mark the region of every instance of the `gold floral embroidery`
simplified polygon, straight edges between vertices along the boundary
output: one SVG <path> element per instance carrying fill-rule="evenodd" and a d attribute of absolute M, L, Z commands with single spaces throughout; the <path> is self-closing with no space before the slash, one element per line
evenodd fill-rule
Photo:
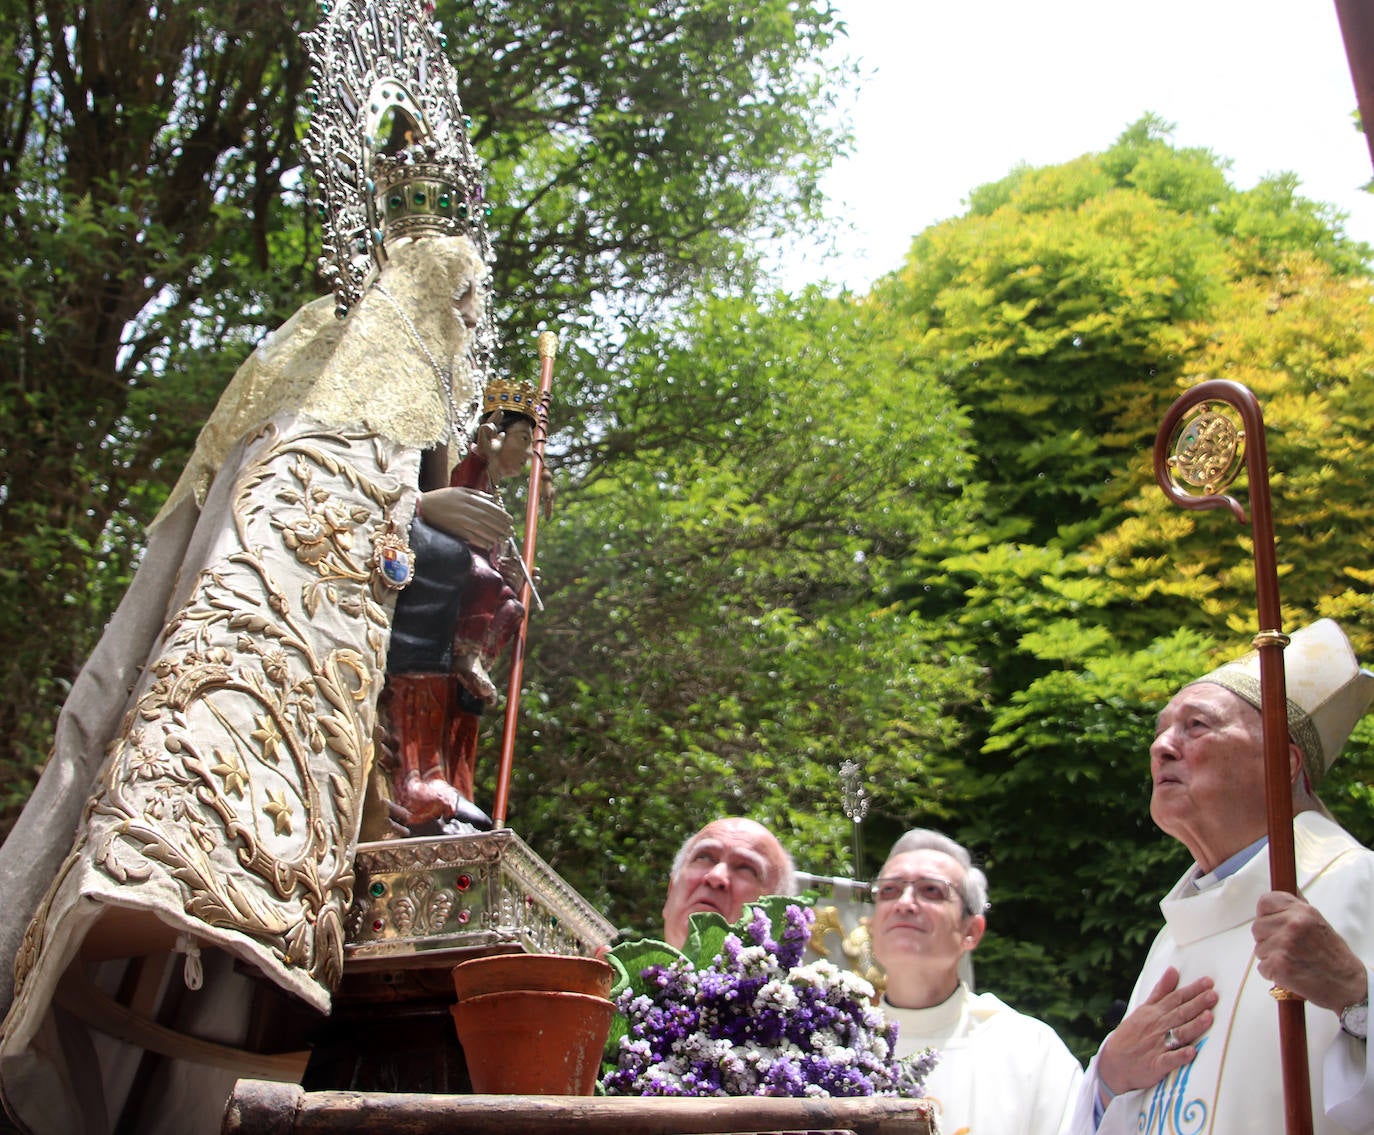
<path fill-rule="evenodd" d="M 268 428 L 236 477 L 228 550 L 212 558 L 168 624 L 148 682 L 112 755 L 101 786 L 89 807 L 91 859 L 99 869 L 120 883 L 137 884 L 163 872 L 178 883 L 186 915 L 249 936 L 288 966 L 301 968 L 326 987 L 336 983 L 342 964 L 342 916 L 353 896 L 352 854 L 372 750 L 376 697 L 383 679 L 390 615 L 385 590 L 373 581 L 372 547 L 407 488 L 387 467 L 387 450 L 366 434 L 311 429 L 285 438 Z"/>

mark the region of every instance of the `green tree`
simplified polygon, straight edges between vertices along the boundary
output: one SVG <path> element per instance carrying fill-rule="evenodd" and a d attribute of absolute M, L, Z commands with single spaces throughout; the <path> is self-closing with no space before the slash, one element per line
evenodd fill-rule
<path fill-rule="evenodd" d="M 1286 252 L 1271 262 L 1268 275 L 1235 284 L 1207 333 L 1199 327 L 1200 348 L 1189 361 L 1179 388 L 1212 377 L 1242 382 L 1258 397 L 1264 415 L 1283 622 L 1288 631 L 1323 616 L 1340 621 L 1361 659 L 1374 658 L 1374 578 L 1363 551 L 1372 516 L 1367 488 L 1374 466 L 1370 453 L 1372 393 L 1367 378 L 1374 366 L 1374 332 L 1367 318 L 1370 278 L 1345 276 L 1304 252 Z M 1132 478 L 1138 489 L 1125 503 L 1130 516 L 1083 549 L 1086 567 L 1111 579 L 1122 613 L 1147 611 L 1173 625 L 1194 627 L 1224 642 L 1227 657 L 1257 629 L 1253 550 L 1249 526 L 1237 523 L 1227 511 L 1187 512 L 1169 504 L 1142 463 Z M 1322 789 L 1323 798 L 1347 827 L 1366 843 L 1374 842 L 1374 816 L 1368 784 L 1374 776 L 1374 755 L 1361 731 Z M 1245 506 L 1251 498 L 1244 473 L 1230 491 Z"/>
<path fill-rule="evenodd" d="M 1186 363 L 1172 394 L 1211 377 L 1245 384 L 1262 403 L 1270 461 L 1270 482 L 1285 620 L 1291 627 L 1325 615 L 1341 620 L 1363 654 L 1374 648 L 1374 602 L 1357 550 L 1373 519 L 1367 489 L 1370 466 L 1367 450 L 1372 395 L 1367 377 L 1374 365 L 1374 331 L 1365 317 L 1371 288 L 1368 278 L 1340 276 L 1305 252 L 1288 252 L 1271 264 L 1268 275 L 1236 282 L 1209 321 L 1194 328 L 1199 346 Z M 1222 512 L 1188 512 L 1175 507 L 1156 489 L 1146 453 L 1122 474 L 1126 517 L 1086 548 L 1089 562 L 1112 578 L 1131 602 L 1183 625 L 1224 627 L 1241 636 L 1254 622 L 1253 559 L 1249 528 Z M 1243 504 L 1250 500 L 1243 474 L 1232 491 Z"/>
<path fill-rule="evenodd" d="M 935 528 L 967 525 L 972 502 L 960 495 L 964 421 L 938 384 L 913 371 L 897 376 L 877 311 L 813 294 L 756 308 L 743 300 L 704 301 L 670 334 L 634 337 L 626 345 L 626 371 L 638 377 L 606 411 L 605 459 L 569 488 L 567 506 L 541 543 L 549 605 L 532 630 L 534 675 L 513 799 L 516 821 L 578 888 L 620 920 L 654 929 L 667 866 L 680 839 L 713 816 L 740 811 L 768 823 L 813 872 L 849 871 L 849 829 L 840 809 L 839 766 L 854 757 L 884 790 L 878 810 L 899 817 L 916 799 L 939 800 L 947 755 L 960 739 L 946 727 L 948 710 L 972 697 L 976 669 L 932 628 L 892 606 L 892 573 L 910 545 Z"/>
<path fill-rule="evenodd" d="M 1245 193 L 1228 186 L 1221 161 L 1206 151 L 1174 149 L 1162 124 L 1148 119 L 1130 129 L 1106 152 L 1047 169 L 1023 169 L 972 194 L 968 214 L 919 235 L 904 268 L 875 289 L 875 299 L 905 321 L 910 364 L 942 378 L 968 416 L 976 478 L 986 482 L 986 510 L 976 527 L 950 531 L 941 548 L 923 548 L 907 564 L 911 609 L 964 635 L 965 649 L 985 667 L 984 699 L 961 710 L 966 762 L 945 784 L 946 824 L 986 856 L 995 901 L 990 935 L 979 951 L 981 979 L 1019 1005 L 1048 1018 L 1084 1054 L 1101 1038 L 1101 1013 L 1127 989 L 1157 923 L 1153 903 L 1187 859 L 1148 822 L 1147 746 L 1155 714 L 1178 685 L 1238 650 L 1255 630 L 1253 575 L 1245 532 L 1224 514 L 1181 514 L 1154 487 L 1150 451 L 1165 408 L 1203 375 L 1236 378 L 1257 390 L 1272 420 L 1270 442 L 1290 626 L 1314 614 L 1340 614 L 1367 656 L 1368 589 L 1359 534 L 1366 526 L 1367 424 L 1358 377 L 1367 372 L 1365 250 L 1344 239 L 1336 217 L 1297 196 L 1292 178 L 1276 177 Z M 1347 816 L 1369 801 L 1358 785 L 1368 752 L 1359 738 L 1329 792 Z"/>
<path fill-rule="evenodd" d="M 1155 901 L 1187 859 L 1149 820 L 1146 750 L 1154 716 L 1173 691 L 1249 638 L 1228 623 L 1254 607 L 1241 538 L 1204 529 L 1225 516 L 1188 517 L 1189 542 L 1153 484 L 1148 449 L 1169 400 L 1208 369 L 1254 361 L 1250 380 L 1267 400 L 1292 389 L 1281 368 L 1302 366 L 1331 409 L 1302 404 L 1334 453 L 1354 454 L 1366 416 L 1347 390 L 1367 367 L 1359 309 L 1364 285 L 1337 230 L 1311 235 L 1322 210 L 1294 196 L 1285 179 L 1238 194 L 1206 151 L 1175 151 L 1155 129 L 1128 131 L 1111 151 L 1050 170 L 1024 171 L 974 194 L 970 214 L 917 237 L 909 267 L 862 299 L 704 303 L 663 332 L 626 340 L 620 385 L 608 390 L 595 444 L 570 453 L 567 509 L 542 544 L 550 606 L 536 624 L 533 674 L 513 800 L 516 819 L 578 887 L 621 921 L 654 927 L 666 863 L 681 837 L 709 816 L 738 809 L 771 823 L 812 871 L 850 870 L 835 770 L 845 755 L 861 759 L 875 802 L 866 829 L 873 860 L 903 828 L 926 823 L 961 837 L 985 857 L 994 886 L 992 932 L 979 953 L 979 980 L 1055 1024 L 1082 1054 L 1096 1046 L 1110 1002 L 1124 996 L 1157 923 Z M 1311 592 L 1296 609 L 1332 614 L 1360 603 L 1366 583 L 1358 556 L 1362 501 L 1325 528 L 1311 495 L 1322 466 L 1316 450 L 1283 454 L 1308 473 L 1304 496 Z M 1330 788 L 1346 814 L 1370 802 L 1361 782 L 1368 742 L 1359 736 Z M 1357 461 L 1323 485 L 1354 497 L 1364 471 Z M 1019 309 L 1008 305 L 1017 273 L 1027 280 Z"/>
<path fill-rule="evenodd" d="M 245 344 L 245 329 L 273 316 L 311 278 L 299 242 L 282 236 L 281 184 L 291 165 L 303 70 L 289 52 L 306 5 L 235 3 L 218 9 L 213 20 L 194 5 L 43 5 L 8 2 L 4 36 L 14 67 L 6 73 L 0 119 L 0 248 L 0 540 L 13 551 L 4 568 L 6 602 L 0 620 L 7 694 L 0 720 L 7 740 L 3 758 L 10 806 L 22 799 L 46 742 L 55 706 L 121 592 L 139 543 L 130 538 L 158 500 L 157 483 L 175 474 L 180 454 Z"/>
<path fill-rule="evenodd" d="M 1225 182 L 1223 163 L 1208 151 L 1170 147 L 1166 125 L 1148 117 L 1127 130 L 1110 150 L 1045 169 L 1020 168 L 1001 181 L 973 191 L 967 214 L 918 235 L 903 267 L 875 289 L 876 298 L 910 320 L 914 355 L 942 376 L 969 412 L 979 451 L 978 476 L 989 484 L 989 503 L 1011 536 L 1047 543 L 1065 526 L 1087 525 L 1064 536 L 1071 543 L 1119 518 L 1106 487 L 1147 446 L 1185 361 L 1197 347 L 1195 321 L 1206 323 L 1230 283 L 1276 270 L 1282 256 L 1305 250 L 1339 276 L 1358 270 L 1368 250 L 1341 238 L 1331 211 L 1297 197 L 1291 177 L 1274 178 L 1245 193 Z"/>

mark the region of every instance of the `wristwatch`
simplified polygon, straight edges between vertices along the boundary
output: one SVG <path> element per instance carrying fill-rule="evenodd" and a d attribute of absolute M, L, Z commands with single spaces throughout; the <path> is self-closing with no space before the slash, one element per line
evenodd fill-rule
<path fill-rule="evenodd" d="M 1368 1036 L 1368 996 L 1362 1000 L 1346 1007 L 1340 1013 L 1340 1024 L 1343 1031 L 1355 1038 L 1362 1041 L 1366 1041 Z"/>

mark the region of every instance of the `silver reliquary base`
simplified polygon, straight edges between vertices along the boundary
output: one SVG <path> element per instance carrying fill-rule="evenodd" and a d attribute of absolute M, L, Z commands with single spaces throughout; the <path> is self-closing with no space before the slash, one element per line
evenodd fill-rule
<path fill-rule="evenodd" d="M 372 842 L 357 846 L 354 898 L 346 926 L 345 970 L 372 968 L 371 961 L 383 964 L 434 952 L 459 955 L 504 952 L 589 955 L 614 936 L 617 930 L 508 828 L 485 833 Z"/>

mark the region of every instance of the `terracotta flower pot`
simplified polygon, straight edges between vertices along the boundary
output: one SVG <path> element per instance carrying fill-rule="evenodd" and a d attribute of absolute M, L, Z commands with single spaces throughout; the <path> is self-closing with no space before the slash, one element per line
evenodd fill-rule
<path fill-rule="evenodd" d="M 452 979 L 459 1002 L 490 993 L 520 989 L 578 993 L 593 996 L 607 997 L 612 986 L 614 974 L 610 965 L 600 959 L 580 956 L 511 953 L 486 956 L 468 960 L 452 967 Z"/>
<path fill-rule="evenodd" d="M 528 989 L 489 993 L 461 1000 L 451 1009 L 475 1094 L 555 1095 L 592 1095 L 615 1008 L 609 998 L 579 993 Z"/>

